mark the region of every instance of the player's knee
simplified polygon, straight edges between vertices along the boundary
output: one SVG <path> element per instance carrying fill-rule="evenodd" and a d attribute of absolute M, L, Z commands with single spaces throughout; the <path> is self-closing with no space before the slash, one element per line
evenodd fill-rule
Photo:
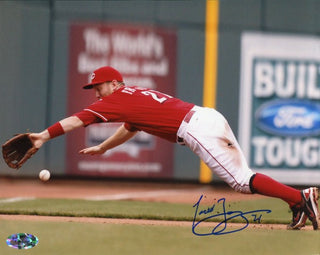
<path fill-rule="evenodd" d="M 235 191 L 246 194 L 251 194 L 253 193 L 251 188 L 250 185 L 250 181 L 253 174 L 253 173 L 241 179 L 239 179 L 232 184 L 231 186 Z"/>
<path fill-rule="evenodd" d="M 237 184 L 234 188 L 235 191 L 246 194 L 252 194 L 252 192 L 249 186 L 250 185 L 243 185 Z"/>

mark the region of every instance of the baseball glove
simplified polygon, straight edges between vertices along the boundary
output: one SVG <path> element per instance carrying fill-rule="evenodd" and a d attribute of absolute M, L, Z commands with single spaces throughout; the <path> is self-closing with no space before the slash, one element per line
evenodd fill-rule
<path fill-rule="evenodd" d="M 12 138 L 2 145 L 2 151 L 3 157 L 5 161 L 10 168 L 18 169 L 30 158 L 39 150 L 35 147 L 30 137 L 30 133 L 25 133 L 23 134 L 18 134 Z"/>

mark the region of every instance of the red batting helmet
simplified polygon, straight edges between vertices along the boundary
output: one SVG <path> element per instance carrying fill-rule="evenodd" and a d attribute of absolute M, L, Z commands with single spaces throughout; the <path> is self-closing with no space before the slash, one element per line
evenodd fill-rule
<path fill-rule="evenodd" d="M 98 84 L 103 83 L 109 81 L 116 80 L 120 82 L 123 82 L 123 78 L 121 74 L 115 69 L 109 66 L 105 66 L 95 70 L 91 75 L 91 83 L 89 83 L 83 86 L 83 89 L 90 89 L 94 87 L 92 86 Z"/>

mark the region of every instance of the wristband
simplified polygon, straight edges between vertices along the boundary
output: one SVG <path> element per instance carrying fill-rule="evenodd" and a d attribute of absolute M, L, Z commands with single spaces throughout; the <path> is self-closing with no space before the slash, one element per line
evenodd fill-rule
<path fill-rule="evenodd" d="M 64 130 L 61 124 L 59 123 L 61 122 L 58 122 L 49 127 L 47 129 L 50 135 L 50 137 L 51 139 L 61 135 L 65 134 Z"/>

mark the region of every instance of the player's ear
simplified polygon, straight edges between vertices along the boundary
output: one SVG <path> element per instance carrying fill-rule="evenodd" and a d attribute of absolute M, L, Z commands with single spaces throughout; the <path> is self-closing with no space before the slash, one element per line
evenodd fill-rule
<path fill-rule="evenodd" d="M 116 88 L 119 84 L 120 83 L 116 80 L 112 80 L 111 83 L 113 88 Z"/>
<path fill-rule="evenodd" d="M 111 84 L 111 87 L 114 92 L 118 86 L 118 84 L 117 80 L 112 80 L 110 84 Z"/>
<path fill-rule="evenodd" d="M 116 82 L 117 81 L 113 80 L 109 82 L 106 82 L 111 85 L 113 88 L 115 86 Z"/>

